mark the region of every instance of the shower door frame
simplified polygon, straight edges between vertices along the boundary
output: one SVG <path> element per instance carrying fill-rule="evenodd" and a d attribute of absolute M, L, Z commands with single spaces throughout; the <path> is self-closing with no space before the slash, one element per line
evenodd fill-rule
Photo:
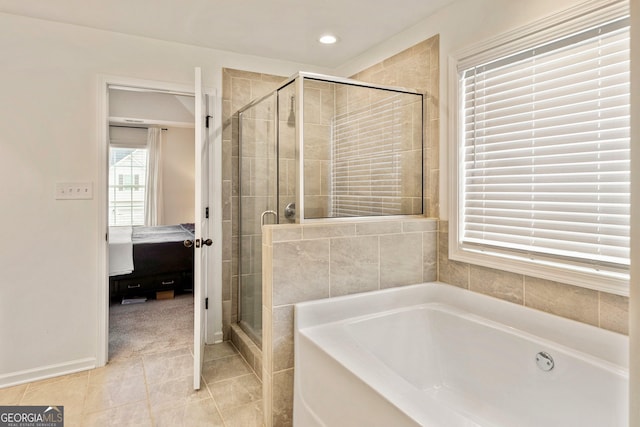
<path fill-rule="evenodd" d="M 242 156 L 242 129 L 239 115 L 275 94 L 274 110 L 273 114 L 276 151 L 276 175 L 278 182 L 276 186 L 276 207 L 278 214 L 278 224 L 280 216 L 280 193 L 279 189 L 280 169 L 280 158 L 279 153 L 280 141 L 279 98 L 276 93 L 291 84 L 295 85 L 294 95 L 296 100 L 295 109 L 296 126 L 295 133 L 295 158 L 296 170 L 295 191 L 296 195 L 295 222 L 297 224 L 327 221 L 351 220 L 355 217 L 341 218 L 305 218 L 304 208 L 304 80 L 306 79 L 361 87 L 417 95 L 421 97 L 423 124 L 423 132 L 421 136 L 423 153 L 424 151 L 424 94 L 414 89 L 364 82 L 351 79 L 301 71 L 283 81 L 279 86 L 263 96 L 255 99 L 238 110 L 238 141 L 239 145 L 238 160 L 238 185 L 239 190 L 238 213 L 238 264 L 237 268 L 238 280 L 237 322 L 241 326 L 242 313 L 241 304 L 242 292 L 241 267 L 242 269 L 241 246 L 242 199 L 240 195 L 242 184 L 241 164 Z M 256 337 L 255 332 L 249 331 L 240 326 L 261 348 L 262 337 Z M 385 215 L 375 216 L 376 219 L 395 218 L 412 215 L 400 214 L 402 215 Z M 424 200 L 424 176 L 422 182 L 422 197 Z M 424 153 L 422 159 L 422 172 L 424 175 Z M 421 212 L 424 214 L 424 203 Z"/>
<path fill-rule="evenodd" d="M 279 142 L 278 137 L 279 127 L 278 112 L 279 110 L 277 92 L 283 86 L 279 86 L 278 88 L 261 97 L 256 99 L 238 110 L 238 245 L 237 254 L 238 258 L 237 267 L 238 282 L 237 323 L 246 334 L 261 348 L 262 342 L 262 337 L 258 335 L 255 331 L 243 326 L 242 319 L 242 251 L 242 215 L 243 211 L 242 194 L 242 184 L 243 180 L 242 173 L 242 124 L 241 115 L 248 110 L 264 101 L 270 97 L 275 97 L 273 113 L 275 144 L 275 173 L 277 182 L 275 188 L 275 199 L 276 221 L 280 219 L 279 206 L 279 177 L 280 173 L 279 162 Z M 262 222 L 260 222 L 260 230 L 262 227 Z"/>
<path fill-rule="evenodd" d="M 286 79 L 276 88 L 265 95 L 255 99 L 238 110 L 239 114 L 261 102 L 292 83 L 296 85 L 295 93 L 296 101 L 295 110 L 296 120 L 296 208 L 295 223 L 316 222 L 330 220 L 340 220 L 340 218 L 321 218 L 317 219 L 305 218 L 304 213 L 304 193 L 299 189 L 304 189 L 304 126 L 299 126 L 298 123 L 304 123 L 304 79 L 316 80 L 331 83 L 336 83 L 354 86 L 418 95 L 422 98 L 424 121 L 424 94 L 414 89 L 364 82 L 352 79 L 321 74 L 301 71 Z M 278 118 L 279 104 L 276 96 L 274 115 L 276 142 L 276 155 L 278 155 L 279 122 Z M 380 215 L 375 218 L 398 218 L 404 215 Z M 241 142 L 241 132 L 239 127 L 239 145 Z M 279 175 L 279 157 L 277 163 L 277 172 Z M 422 198 L 425 191 L 423 178 Z M 424 133 L 422 139 L 422 146 L 424 151 Z M 242 178 L 239 172 L 239 185 Z M 241 207 L 239 202 L 239 214 L 241 214 Z M 424 163 L 422 169 L 424 174 Z"/>

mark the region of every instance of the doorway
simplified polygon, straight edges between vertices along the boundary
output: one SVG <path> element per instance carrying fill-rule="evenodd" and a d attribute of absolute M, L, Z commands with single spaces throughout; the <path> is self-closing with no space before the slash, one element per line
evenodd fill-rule
<path fill-rule="evenodd" d="M 165 350 L 189 346 L 193 339 L 193 247 L 185 247 L 184 241 L 194 241 L 195 205 L 195 101 L 193 94 L 185 94 L 111 84 L 108 89 L 109 163 L 107 189 L 109 238 L 109 360 L 119 360 Z"/>
<path fill-rule="evenodd" d="M 145 117 L 142 123 L 135 117 L 120 116 L 110 117 L 110 90 L 126 90 L 130 92 L 157 93 L 208 99 L 207 111 L 213 112 L 214 91 L 210 89 L 204 91 L 210 96 L 204 97 L 193 87 L 168 83 L 110 76 L 101 76 L 99 80 L 99 135 L 101 159 L 99 159 L 100 179 L 96 186 L 96 197 L 100 202 L 99 220 L 102 239 L 100 245 L 101 261 L 98 269 L 99 281 L 102 285 L 98 294 L 97 345 L 97 366 L 103 366 L 108 361 L 109 319 L 110 288 L 109 283 L 109 250 L 106 242 L 109 238 L 108 230 L 109 218 L 109 203 L 108 194 L 110 125 L 131 126 L 135 132 L 135 128 L 143 126 L 158 126 L 167 130 L 177 128 L 193 128 L 192 123 L 188 127 L 180 124 L 180 120 L 176 121 L 163 117 L 159 120 Z M 203 289 L 195 294 L 200 296 L 194 302 L 194 312 L 207 313 L 204 309 L 206 296 L 210 307 L 218 309 L 211 310 L 210 315 L 199 314 L 201 319 L 205 319 L 206 323 L 200 325 L 200 330 L 205 330 L 204 339 L 208 343 L 220 342 L 222 337 L 221 306 L 221 256 L 219 248 L 215 245 L 210 253 L 202 251 L 204 258 L 211 259 L 206 275 L 201 282 L 205 284 Z M 211 232 L 216 233 L 221 227 L 221 209 L 219 205 L 221 184 L 218 175 L 221 154 L 211 142 L 211 155 L 207 157 L 212 165 L 205 177 L 209 183 L 207 199 L 217 201 L 210 207 L 211 215 Z M 123 175 L 122 182 L 125 187 L 127 182 L 135 186 L 136 181 L 134 175 L 129 178 Z M 198 124 L 204 121 L 199 113 L 195 121 L 198 129 Z M 196 69 L 196 81 L 198 81 L 199 69 Z M 119 179 L 111 185 L 119 186 Z"/>

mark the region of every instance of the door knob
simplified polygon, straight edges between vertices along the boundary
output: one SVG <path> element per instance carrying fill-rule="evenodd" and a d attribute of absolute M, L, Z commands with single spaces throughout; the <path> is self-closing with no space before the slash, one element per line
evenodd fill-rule
<path fill-rule="evenodd" d="M 208 238 L 209 239 L 202 240 L 202 244 L 207 246 L 211 246 L 212 244 L 212 239 Z"/>
<path fill-rule="evenodd" d="M 194 242 L 191 240 L 184 240 L 184 242 L 183 243 L 186 248 L 191 248 L 193 246 Z"/>

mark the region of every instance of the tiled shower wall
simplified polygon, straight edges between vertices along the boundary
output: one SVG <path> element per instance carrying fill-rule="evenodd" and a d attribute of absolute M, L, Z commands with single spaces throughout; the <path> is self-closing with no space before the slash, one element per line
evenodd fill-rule
<path fill-rule="evenodd" d="M 329 194 L 330 190 L 329 184 L 331 137 L 331 120 L 335 113 L 335 92 L 333 84 L 322 82 L 305 80 L 304 85 L 304 91 L 303 95 L 304 103 L 303 131 L 305 136 L 304 147 L 304 167 L 305 175 L 304 190 L 305 216 L 309 218 L 324 218 L 328 216 Z"/>
<path fill-rule="evenodd" d="M 288 220 L 283 214 L 287 205 L 296 201 L 296 157 L 295 150 L 296 144 L 295 121 L 295 84 L 290 84 L 278 91 L 278 100 L 279 106 L 278 113 L 279 119 L 278 134 L 279 154 L 278 152 L 279 172 L 278 184 L 279 198 L 279 210 L 280 214 L 279 223 L 295 222 L 295 219 Z"/>
<path fill-rule="evenodd" d="M 422 107 L 419 96 L 343 84 L 304 79 L 304 185 L 305 217 L 314 219 L 330 217 L 406 214 L 422 214 Z M 295 171 L 295 136 L 289 126 L 282 127 L 289 110 L 281 108 L 280 147 L 286 147 L 281 152 L 281 161 L 287 162 L 286 171 Z M 281 100 L 281 105 L 286 105 L 290 95 Z"/>
<path fill-rule="evenodd" d="M 335 85 L 336 100 L 334 116 L 332 122 L 331 163 L 330 216 L 400 215 L 423 215 L 422 171 L 423 141 L 423 96 L 348 85 Z"/>
<path fill-rule="evenodd" d="M 436 219 L 439 215 L 439 80 L 439 36 L 436 35 L 405 50 L 350 77 L 365 82 L 383 85 L 397 86 L 416 90 L 424 94 L 424 154 L 423 161 L 424 215 Z"/>

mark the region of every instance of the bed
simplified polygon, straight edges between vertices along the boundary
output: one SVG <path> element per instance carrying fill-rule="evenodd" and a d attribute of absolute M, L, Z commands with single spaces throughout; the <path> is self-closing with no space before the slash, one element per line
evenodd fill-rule
<path fill-rule="evenodd" d="M 110 295 L 112 299 L 123 297 L 142 296 L 152 295 L 159 291 L 171 290 L 176 291 L 193 290 L 193 265 L 194 253 L 193 246 L 188 248 L 184 244 L 184 240 L 194 240 L 194 224 L 178 224 L 176 225 L 119 227 L 110 227 L 109 245 Z"/>

